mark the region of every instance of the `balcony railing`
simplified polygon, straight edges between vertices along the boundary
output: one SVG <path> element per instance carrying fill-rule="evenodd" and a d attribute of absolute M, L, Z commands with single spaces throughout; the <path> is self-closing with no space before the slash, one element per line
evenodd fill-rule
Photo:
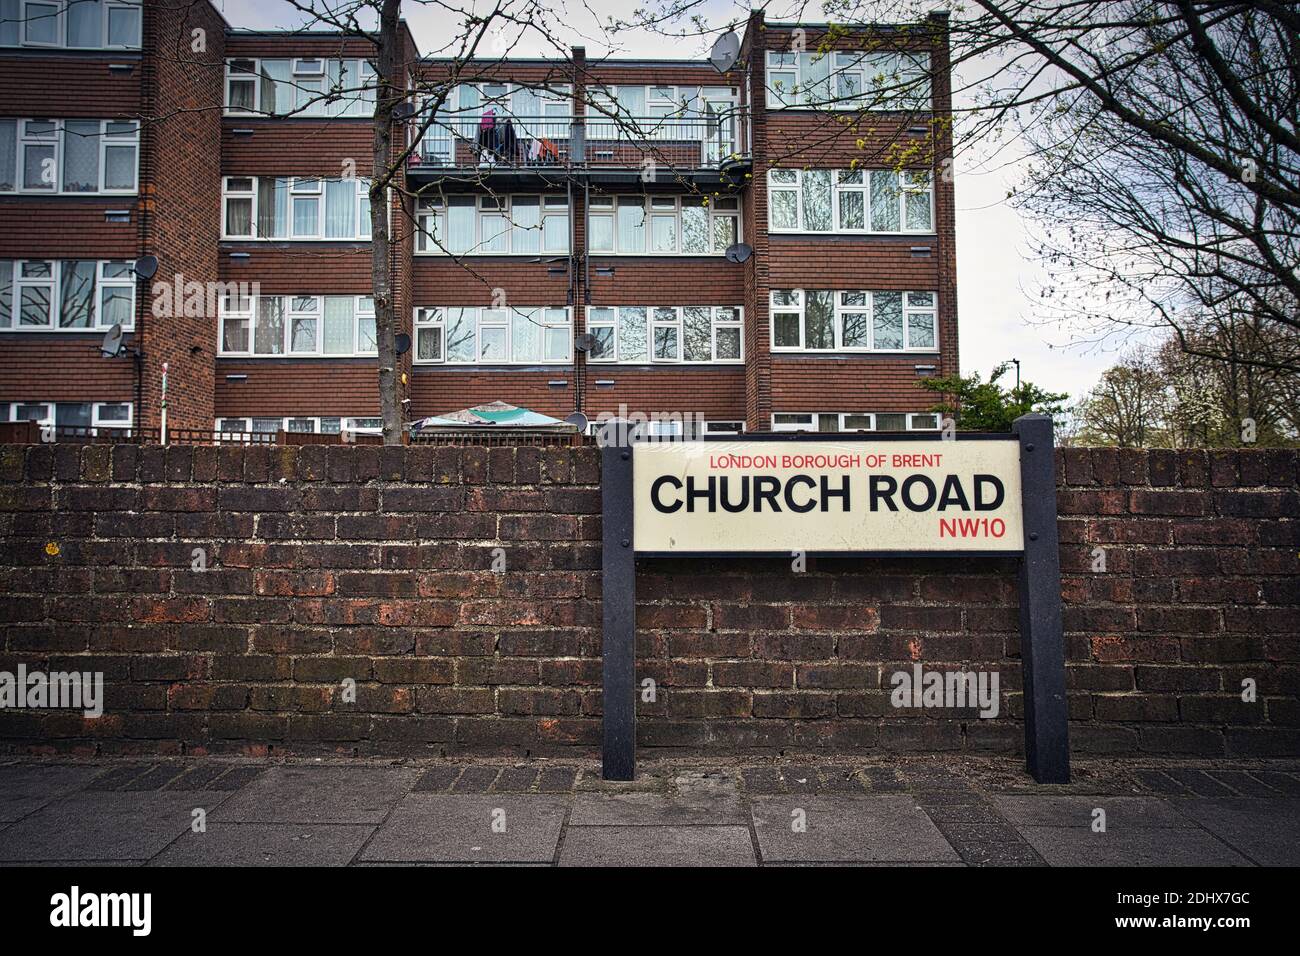
<path fill-rule="evenodd" d="M 460 168 L 597 167 L 641 168 L 648 160 L 665 167 L 710 168 L 741 151 L 739 114 L 733 112 L 698 116 L 674 117 L 621 117 L 591 116 L 584 123 L 567 118 L 541 117 L 504 117 L 489 125 L 471 117 L 437 120 L 429 125 L 414 156 L 419 166 Z"/>

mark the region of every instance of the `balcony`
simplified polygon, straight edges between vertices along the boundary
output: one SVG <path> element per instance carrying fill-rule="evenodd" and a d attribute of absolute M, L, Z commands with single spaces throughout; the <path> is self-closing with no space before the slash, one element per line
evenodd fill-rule
<path fill-rule="evenodd" d="M 506 116 L 486 125 L 479 117 L 438 119 L 429 125 L 412 157 L 409 173 L 435 175 L 469 171 L 482 175 L 584 171 L 591 174 L 624 172 L 639 177 L 652 163 L 662 175 L 674 173 L 717 178 L 725 166 L 736 162 L 739 155 L 747 154 L 747 131 L 738 110 L 701 116 L 611 117 L 601 115 L 586 119 Z"/>

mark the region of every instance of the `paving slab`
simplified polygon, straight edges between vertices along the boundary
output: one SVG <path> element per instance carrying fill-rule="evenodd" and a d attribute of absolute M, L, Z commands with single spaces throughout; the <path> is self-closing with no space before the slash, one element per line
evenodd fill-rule
<path fill-rule="evenodd" d="M 1104 833 L 1094 833 L 1087 827 L 1029 826 L 1020 828 L 1023 838 L 1052 866 L 1248 866 L 1251 862 L 1209 833 L 1198 828 L 1111 827 Z"/>
<path fill-rule="evenodd" d="M 239 791 L 210 818 L 210 822 L 378 824 L 414 784 L 418 775 L 415 771 L 391 767 L 305 766 L 272 767 Z"/>
<path fill-rule="evenodd" d="M 58 764 L 14 764 L 0 767 L 0 823 L 16 821 L 58 797 L 85 786 L 89 781 L 102 772 L 102 766 Z"/>
<path fill-rule="evenodd" d="M 1187 828 L 1193 824 L 1166 799 L 1159 797 L 1044 796 L 995 795 L 990 798 L 1002 814 L 1015 826 L 1074 827 L 1092 829 L 1094 809 L 1100 808 L 1105 811 L 1106 827 L 1108 831 L 1131 827 L 1148 828 Z"/>
<path fill-rule="evenodd" d="M 559 860 L 560 866 L 699 866 L 704 867 L 753 866 L 757 863 L 748 826 L 666 826 L 632 825 L 571 827 L 567 832 Z"/>
<path fill-rule="evenodd" d="M 582 792 L 575 796 L 569 826 L 634 826 L 737 825 L 748 828 L 750 813 L 734 779 L 714 776 L 683 775 L 676 778 L 673 791 L 669 793 L 640 792 L 622 793 Z"/>
<path fill-rule="evenodd" d="M 1256 863 L 1268 866 L 1300 866 L 1300 798 L 1230 798 L 1198 799 L 1175 799 L 1175 804 L 1181 811 Z"/>
<path fill-rule="evenodd" d="M 798 794 L 784 797 L 764 797 L 753 800 L 752 816 L 764 861 L 887 862 L 959 862 L 959 857 L 923 810 L 909 796 L 819 797 L 801 798 Z M 805 812 L 806 832 L 796 832 L 793 826 L 797 809 Z"/>
<path fill-rule="evenodd" d="M 412 862 L 548 862 L 553 861 L 568 803 L 564 798 L 528 795 L 411 793 L 402 799 L 362 852 L 362 861 Z"/>
<path fill-rule="evenodd" d="M 376 828 L 372 825 L 210 823 L 204 833 L 187 832 L 152 861 L 150 865 L 173 866 L 346 866 Z"/>
<path fill-rule="evenodd" d="M 32 814 L 0 831 L 0 861 L 61 861 L 148 860 L 190 828 L 193 809 L 203 807 L 211 820 L 214 809 L 230 795 L 223 792 L 197 791 L 186 793 L 164 792 L 94 792 L 86 791 L 59 798 Z"/>

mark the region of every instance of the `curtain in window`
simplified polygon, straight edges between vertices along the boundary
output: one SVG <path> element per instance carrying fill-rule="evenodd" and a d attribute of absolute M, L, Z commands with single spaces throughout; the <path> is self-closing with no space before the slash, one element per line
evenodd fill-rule
<path fill-rule="evenodd" d="M 541 100 L 538 91 L 530 88 L 517 87 L 512 91 L 511 109 L 517 125 L 519 134 L 530 137 L 544 135 L 536 118 L 542 116 Z"/>
<path fill-rule="evenodd" d="M 233 197 L 227 199 L 227 234 L 234 236 L 248 236 L 252 234 L 252 202 L 250 198 Z"/>
<path fill-rule="evenodd" d="M 831 102 L 830 77 L 831 55 L 827 53 L 800 53 L 802 73 L 802 98 L 806 103 L 825 104 Z"/>
<path fill-rule="evenodd" d="M 92 328 L 94 293 L 97 263 L 93 261 L 73 261 L 69 260 L 62 263 L 61 288 L 61 305 L 59 323 L 60 328 Z"/>
<path fill-rule="evenodd" d="M 537 252 L 540 248 L 540 209 L 539 200 L 536 196 L 514 197 L 511 206 L 512 232 L 513 252 Z"/>
<path fill-rule="evenodd" d="M 99 189 L 99 163 L 100 121 L 82 121 L 66 120 L 65 127 L 63 171 L 63 190 L 70 192 L 93 192 Z"/>
<path fill-rule="evenodd" d="M 539 361 L 541 357 L 541 330 L 538 310 L 524 309 L 515 309 L 511 315 L 513 361 Z"/>
<path fill-rule="evenodd" d="M 282 354 L 284 350 L 284 301 L 277 296 L 258 298 L 254 338 L 254 354 Z"/>
<path fill-rule="evenodd" d="M 289 187 L 288 180 L 284 178 L 261 178 L 259 182 L 258 203 L 258 236 L 265 238 L 282 238 L 286 235 L 289 203 Z"/>
<path fill-rule="evenodd" d="M 626 121 L 628 117 L 638 119 L 646 117 L 645 92 L 644 86 L 626 86 L 617 88 L 616 99 L 620 116 Z M 616 135 L 620 138 L 625 138 L 628 134 L 620 130 Z"/>
<path fill-rule="evenodd" d="M 351 354 L 354 348 L 353 335 L 353 297 L 340 297 L 332 296 L 324 298 L 323 329 L 323 350 L 325 354 Z"/>
<path fill-rule="evenodd" d="M 22 23 L 21 6 L 21 0 L 0 0 L 0 45 L 9 46 L 18 44 L 20 37 L 20 28 Z"/>
<path fill-rule="evenodd" d="M 452 253 L 463 253 L 469 251 L 475 244 L 475 200 L 473 196 L 448 198 L 448 227 L 445 241 L 448 251 Z"/>
<path fill-rule="evenodd" d="M 106 286 L 101 289 L 99 324 L 104 327 L 119 324 L 128 329 L 133 325 L 132 304 L 132 293 L 130 288 L 119 286 Z"/>
<path fill-rule="evenodd" d="M 261 107 L 263 112 L 269 114 L 286 113 L 292 110 L 294 101 L 294 90 L 290 79 L 291 63 L 287 60 L 261 60 Z"/>
<path fill-rule="evenodd" d="M 625 253 L 645 251 L 645 209 L 639 200 L 628 202 L 620 200 L 617 211 L 618 241 L 619 251 Z"/>
<path fill-rule="evenodd" d="M 66 7 L 68 39 L 68 47 L 100 47 L 102 43 L 102 8 L 99 0 L 77 0 Z"/>
<path fill-rule="evenodd" d="M 0 191 L 13 191 L 16 186 L 16 147 L 17 125 L 15 120 L 0 120 Z"/>
<path fill-rule="evenodd" d="M 11 327 L 12 322 L 13 260 L 0 260 L 0 329 Z"/>
<path fill-rule="evenodd" d="M 355 226 L 355 218 L 356 210 L 355 197 L 358 184 L 356 180 L 328 180 L 324 183 L 325 191 L 325 238 L 352 238 L 356 235 Z"/>

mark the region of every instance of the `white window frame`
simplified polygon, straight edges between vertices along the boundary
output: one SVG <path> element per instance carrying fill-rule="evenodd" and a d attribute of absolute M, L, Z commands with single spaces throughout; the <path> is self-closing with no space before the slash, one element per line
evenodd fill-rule
<path fill-rule="evenodd" d="M 4 48 L 62 49 L 77 50 L 138 50 L 142 48 L 141 39 L 143 16 L 141 0 L 113 0 L 99 3 L 100 13 L 100 31 L 97 43 L 86 46 L 71 44 L 69 34 L 71 19 L 68 14 L 69 0 L 13 0 L 18 19 L 13 28 L 16 35 L 16 42 L 2 44 Z M 29 21 L 27 7 L 33 4 L 56 7 L 54 22 L 56 36 L 53 42 L 45 43 L 26 39 L 26 25 Z M 136 10 L 136 30 L 133 42 L 118 44 L 109 44 L 109 9 L 124 9 Z M 6 9 L 1 15 L 8 14 Z"/>
<path fill-rule="evenodd" d="M 771 431 L 776 432 L 807 432 L 829 434 L 878 431 L 880 415 L 904 415 L 907 420 L 905 431 L 936 431 L 941 427 L 937 413 L 889 412 L 876 413 L 856 412 L 773 412 L 771 418 Z M 820 416 L 834 416 L 837 420 L 837 432 L 820 432 L 819 423 Z M 870 428 L 845 428 L 846 422 L 848 418 L 869 418 Z M 806 420 L 801 422 L 779 422 L 778 418 L 800 418 Z M 935 418 L 933 425 L 918 422 L 918 419 Z"/>
<path fill-rule="evenodd" d="M 305 176 L 301 177 L 247 176 L 222 176 L 221 223 L 221 241 L 282 242 L 368 242 L 372 239 L 370 225 L 369 201 L 370 177 L 358 177 L 350 179 Z M 274 180 L 285 179 L 288 198 L 284 236 L 258 236 L 259 194 L 264 180 Z M 353 235 L 340 237 L 326 236 L 326 184 L 332 182 L 354 182 L 353 208 L 354 230 Z M 317 205 L 316 232 L 310 235 L 293 233 L 295 199 L 310 199 L 314 197 Z M 229 199 L 246 199 L 250 201 L 250 234 L 229 233 Z M 231 189 L 231 181 L 251 180 L 252 190 Z M 312 191 L 298 191 L 299 182 L 313 182 L 318 187 Z"/>
<path fill-rule="evenodd" d="M 377 349 L 363 351 L 360 347 L 362 321 L 375 318 L 373 297 L 365 295 L 337 295 L 306 293 L 260 296 L 231 294 L 221 297 L 218 308 L 217 335 L 217 357 L 257 359 L 346 359 L 376 357 Z M 324 347 L 325 300 L 332 298 L 352 299 L 352 349 L 346 352 L 325 352 Z M 261 300 L 281 299 L 284 326 L 281 352 L 254 352 L 256 337 L 255 327 Z M 315 342 L 313 351 L 293 351 L 293 318 L 310 317 L 316 318 Z M 247 322 L 248 350 L 226 350 L 224 328 L 227 321 Z M 296 300 L 314 300 L 315 311 L 295 309 Z"/>
<path fill-rule="evenodd" d="M 572 224 L 568 222 L 571 212 L 566 195 L 522 193 L 509 195 L 455 194 L 457 198 L 473 198 L 475 210 L 474 241 L 469 250 L 460 252 L 447 251 L 438 244 L 439 232 L 446 234 L 448 202 L 451 195 L 422 197 L 417 203 L 417 226 L 414 255 L 458 257 L 465 256 L 568 256 L 571 248 Z M 484 222 L 502 216 L 506 218 L 506 249 L 494 251 L 485 248 L 489 237 Z M 538 226 L 516 227 L 513 212 L 515 204 L 526 199 L 537 199 Z M 516 228 L 536 229 L 538 233 L 538 249 L 514 250 Z M 547 224 L 551 218 L 565 220 L 563 246 L 546 246 Z"/>
<path fill-rule="evenodd" d="M 573 308 L 566 306 L 527 305 L 495 309 L 469 306 L 438 306 L 418 307 L 413 311 L 414 344 L 413 365 L 444 365 L 465 367 L 486 366 L 510 366 L 523 367 L 572 365 L 573 356 Z M 467 361 L 447 359 L 446 314 L 453 307 L 470 313 L 475 326 L 473 359 Z M 514 316 L 520 312 L 534 312 L 532 320 L 539 326 L 540 359 L 514 360 Z M 485 328 L 504 331 L 504 359 L 486 361 L 482 359 Z M 565 330 L 566 354 L 561 358 L 546 358 L 547 332 Z M 434 334 L 439 342 L 438 359 L 419 359 L 419 340 L 422 334 Z"/>
<path fill-rule="evenodd" d="M 927 80 L 923 93 L 910 94 L 898 89 L 870 112 L 930 111 L 933 106 L 933 87 L 930 52 L 918 50 L 883 50 L 866 53 L 855 51 L 799 51 L 767 50 L 766 63 L 766 104 L 768 109 L 851 111 L 863 110 L 867 91 L 901 83 L 903 59 L 911 59 Z M 828 61 L 826 81 L 831 99 L 823 101 L 812 99 L 804 87 L 804 73 L 808 63 Z M 771 78 L 774 73 L 794 74 L 794 82 L 778 90 Z M 840 78 L 856 78 L 858 94 L 845 95 L 841 91 Z M 874 83 L 877 77 L 885 77 L 885 83 Z M 899 82 L 893 78 L 894 72 L 900 76 Z"/>
<path fill-rule="evenodd" d="M 137 285 L 133 261 L 125 260 L 58 259 L 54 260 L 18 260 L 0 259 L 0 272 L 9 269 L 9 284 L 8 301 L 0 303 L 0 316 L 8 309 L 7 325 L 0 325 L 0 333 L 38 333 L 91 334 L 108 330 L 113 325 L 102 320 L 102 293 L 107 288 L 129 289 L 130 295 L 129 320 L 121 325 L 124 332 L 133 331 L 137 300 Z M 91 325 L 87 327 L 66 327 L 61 325 L 62 287 L 63 264 L 68 261 L 95 262 L 95 284 L 91 294 Z M 41 326 L 19 324 L 22 289 L 29 287 L 44 287 L 50 291 L 50 323 Z M 49 278 L 23 278 L 22 265 L 33 262 L 48 264 L 52 273 Z M 124 266 L 128 273 L 125 277 L 105 277 L 106 267 L 111 265 Z"/>
<path fill-rule="evenodd" d="M 613 355 L 606 357 L 596 357 L 589 352 L 587 360 L 589 364 L 659 365 L 737 365 L 745 362 L 744 306 L 677 306 L 625 305 L 621 306 L 587 306 L 586 327 L 589 332 L 596 328 L 612 328 Z M 685 329 L 685 312 L 686 308 L 706 308 L 710 310 L 710 329 L 711 359 L 703 360 L 686 360 Z M 644 309 L 646 313 L 646 327 L 645 358 L 623 358 L 623 344 L 619 333 L 619 311 L 624 308 Z M 676 327 L 678 344 L 677 358 L 656 359 L 654 349 L 654 328 Z M 736 329 L 739 334 L 739 357 L 732 359 L 718 359 L 718 333 L 720 329 Z M 656 310 L 673 310 L 674 319 L 657 319 Z M 608 310 L 610 317 L 595 318 L 594 313 Z"/>
<path fill-rule="evenodd" d="M 234 56 L 226 58 L 224 65 L 223 114 L 231 116 L 255 116 L 370 119 L 373 115 L 375 92 L 377 88 L 376 73 L 372 64 L 365 57 L 256 57 Z M 293 108 L 266 115 L 261 108 L 262 68 L 264 62 L 287 63 L 289 88 L 293 96 Z M 252 109 L 236 109 L 231 106 L 231 83 L 250 80 L 253 84 Z M 340 77 L 338 98 L 329 103 L 330 79 L 333 74 Z M 236 70 L 232 66 L 235 62 L 252 64 L 252 71 Z M 305 108 L 299 105 L 305 91 L 308 102 Z M 311 90 L 309 85 L 320 79 L 319 89 Z M 312 63 L 319 64 L 319 69 L 312 70 L 307 67 Z M 357 79 L 350 79 L 355 70 Z"/>
<path fill-rule="evenodd" d="M 774 353 L 835 354 L 881 354 L 932 353 L 940 351 L 937 292 L 933 290 L 832 290 L 770 289 L 768 306 L 770 348 Z M 813 349 L 805 347 L 806 313 L 809 291 L 830 291 L 833 297 L 834 323 L 834 347 L 827 349 Z M 874 314 L 876 294 L 895 292 L 900 295 L 903 321 L 903 345 L 901 349 L 876 347 Z M 868 347 L 844 345 L 844 313 L 866 313 L 872 344 Z M 777 345 L 775 316 L 779 314 L 797 314 L 799 318 L 799 346 Z M 909 312 L 915 314 L 930 314 L 933 326 L 933 345 L 912 346 Z M 795 293 L 796 305 L 776 305 L 776 295 L 784 292 Z M 845 304 L 844 297 L 849 294 L 865 294 L 867 303 L 863 306 Z M 910 305 L 912 295 L 930 296 L 931 302 L 927 305 Z"/>
<path fill-rule="evenodd" d="M 831 174 L 832 229 L 816 230 L 806 228 L 803 181 L 804 169 L 781 167 L 767 170 L 768 188 L 769 234 L 841 235 L 932 235 L 936 233 L 935 220 L 934 177 L 928 169 L 887 170 L 862 168 L 828 170 Z M 898 230 L 876 230 L 872 228 L 871 183 L 872 173 L 893 173 L 897 178 Z M 777 226 L 775 222 L 775 205 L 772 201 L 772 193 L 795 193 L 797 225 L 793 228 Z M 925 194 L 928 198 L 930 228 L 907 228 L 907 194 Z M 843 226 L 840 197 L 846 193 L 856 193 L 862 195 L 864 224 L 860 229 Z M 852 173 L 862 175 L 862 184 L 840 182 L 843 176 Z M 776 174 L 794 176 L 794 183 L 781 183 L 774 180 Z"/>
<path fill-rule="evenodd" d="M 97 196 L 134 195 L 138 194 L 140 151 L 140 122 L 133 120 L 107 120 L 92 118 L 76 118 L 58 119 L 25 117 L 13 118 L 0 116 L 0 123 L 15 123 L 14 188 L 2 192 L 32 196 L 66 195 L 86 197 Z M 99 124 L 98 143 L 98 175 L 97 188 L 89 191 L 65 190 L 63 182 L 67 129 L 68 122 L 91 122 Z M 28 147 L 48 147 L 53 147 L 53 179 L 50 188 L 25 187 L 25 152 Z M 106 163 L 108 148 L 133 148 L 132 185 L 128 188 L 105 188 Z M 52 133 L 33 133 L 28 131 L 28 123 L 52 123 Z M 108 133 L 109 126 L 130 126 L 130 133 Z"/>
<path fill-rule="evenodd" d="M 120 431 L 129 437 L 134 423 L 134 403 L 129 401 L 75 402 L 58 402 L 47 400 L 0 402 L 0 409 L 4 417 L 0 420 L 11 423 L 23 421 L 34 421 L 40 427 L 55 427 L 56 417 L 56 405 L 63 404 L 91 405 L 91 425 L 87 426 L 89 435 L 97 435 L 100 429 Z M 21 406 L 43 406 L 46 412 L 41 419 L 17 419 L 17 409 Z M 125 406 L 127 413 L 125 422 L 115 419 L 107 419 L 103 417 L 103 410 L 110 406 Z"/>
<path fill-rule="evenodd" d="M 587 224 L 588 250 L 591 255 L 607 256 L 678 257 L 716 257 L 724 255 L 729 245 L 718 247 L 716 228 L 716 219 L 732 219 L 737 243 L 743 242 L 743 212 L 739 197 L 726 197 L 720 200 L 702 201 L 698 207 L 704 209 L 709 247 L 706 252 L 688 251 L 683 248 L 684 229 L 683 222 L 684 210 L 694 197 L 654 195 L 648 196 L 609 195 L 605 196 L 592 196 L 587 209 Z M 638 250 L 625 250 L 620 247 L 618 223 L 618 207 L 626 201 L 628 205 L 635 206 L 634 199 L 640 199 L 644 225 L 645 248 Z M 656 217 L 673 218 L 674 249 L 670 251 L 653 250 L 653 221 Z M 591 242 L 591 222 L 597 219 L 608 222 L 613 245 L 612 249 L 596 248 Z M 718 203 L 727 203 L 726 207 L 719 207 Z"/>

